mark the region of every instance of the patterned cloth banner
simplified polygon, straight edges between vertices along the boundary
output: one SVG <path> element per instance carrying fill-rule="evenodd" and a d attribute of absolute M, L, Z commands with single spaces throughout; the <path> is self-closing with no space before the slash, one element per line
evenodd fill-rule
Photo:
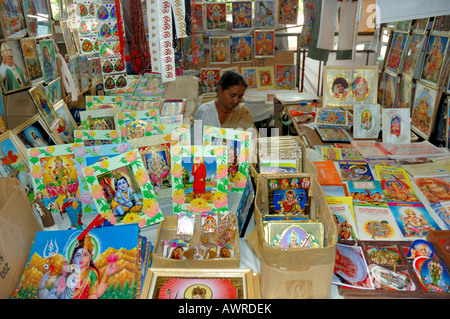
<path fill-rule="evenodd" d="M 171 4 L 169 0 L 157 0 L 158 4 L 159 26 L 159 36 L 160 46 L 161 68 L 162 82 L 174 81 L 176 77 L 175 70 L 175 60 L 173 44 L 172 14 Z"/>
<path fill-rule="evenodd" d="M 187 25 L 185 20 L 186 14 L 185 4 L 185 0 L 171 0 L 172 8 L 174 13 L 175 25 L 176 30 L 177 38 L 184 38 L 188 36 L 187 31 Z"/>

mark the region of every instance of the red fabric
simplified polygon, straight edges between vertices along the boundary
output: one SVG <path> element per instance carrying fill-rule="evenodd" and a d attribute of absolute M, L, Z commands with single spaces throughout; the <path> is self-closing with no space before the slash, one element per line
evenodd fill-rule
<path fill-rule="evenodd" d="M 206 172 L 206 168 L 205 164 L 201 163 L 197 163 L 193 165 L 191 175 L 195 176 L 194 177 L 193 190 L 194 194 L 197 194 L 206 193 L 205 184 Z"/>

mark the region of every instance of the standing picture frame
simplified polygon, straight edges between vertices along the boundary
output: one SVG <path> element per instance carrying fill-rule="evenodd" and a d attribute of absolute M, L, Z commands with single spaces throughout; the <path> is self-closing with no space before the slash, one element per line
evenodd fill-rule
<path fill-rule="evenodd" d="M 0 32 L 1 38 L 5 39 L 14 38 L 18 38 L 25 35 L 28 31 L 27 26 L 22 7 L 21 0 L 13 0 L 8 3 L 10 9 L 8 11 L 5 6 L 0 11 L 1 18 L 0 21 Z"/>
<path fill-rule="evenodd" d="M 55 104 L 62 100 L 62 92 L 61 79 L 59 76 L 58 78 L 54 80 L 47 85 L 47 89 L 49 98 L 52 104 Z"/>
<path fill-rule="evenodd" d="M 439 95 L 439 91 L 423 82 L 417 80 L 411 112 L 411 127 L 414 132 L 418 135 L 427 140 L 428 140 L 433 130 L 438 104 L 437 98 Z"/>
<path fill-rule="evenodd" d="M 64 20 L 60 21 L 61 32 L 63 35 L 64 40 L 69 56 L 73 56 L 77 54 L 77 47 L 75 43 L 75 40 L 73 36 L 72 30 L 70 26 L 70 24 L 68 20 Z"/>
<path fill-rule="evenodd" d="M 425 55 L 421 69 L 420 80 L 424 82 L 437 88 L 441 85 L 440 81 L 442 76 L 445 60 L 446 61 L 449 38 L 448 36 L 442 36 L 430 35 L 425 51 Z"/>
<path fill-rule="evenodd" d="M 183 114 L 186 106 L 186 99 L 163 99 L 161 103 L 159 109 L 159 113 L 161 117 L 169 116 L 173 116 Z"/>
<path fill-rule="evenodd" d="M 5 69 L 5 73 L 1 75 L 2 82 L 4 94 L 8 94 L 31 87 L 31 81 L 24 59 L 19 40 L 0 40 L 0 51 L 3 58 L 1 66 Z"/>
<path fill-rule="evenodd" d="M 450 36 L 450 15 L 446 15 L 442 16 L 438 16 L 434 18 L 433 24 L 430 33 L 432 35 Z"/>
<path fill-rule="evenodd" d="M 404 55 L 405 48 L 408 42 L 409 34 L 395 31 L 393 37 L 387 56 L 386 62 L 385 69 L 395 75 L 398 73 L 401 66 Z"/>
<path fill-rule="evenodd" d="M 382 106 L 386 108 L 393 108 L 395 104 L 396 93 L 397 89 L 397 76 L 395 76 L 387 72 L 384 72 L 384 86 L 382 102 Z"/>
<path fill-rule="evenodd" d="M 88 130 L 80 129 L 74 131 L 74 143 L 81 143 L 85 146 L 101 145 L 112 144 L 117 144 L 123 142 L 119 130 Z"/>
<path fill-rule="evenodd" d="M 44 118 L 50 128 L 51 125 L 53 120 L 54 120 L 58 117 L 55 112 L 53 103 L 51 102 L 50 98 L 44 89 L 42 83 L 35 86 L 28 91 L 37 109 L 39 114 Z"/>
<path fill-rule="evenodd" d="M 114 225 L 118 225 L 130 223 L 137 223 L 140 228 L 156 224 L 164 220 L 164 216 L 161 212 L 157 197 L 150 182 L 140 155 L 138 150 L 132 150 L 111 158 L 105 159 L 83 169 L 84 176 L 98 213 L 107 219 L 110 224 Z M 113 191 L 115 188 L 114 196 L 107 194 L 103 185 L 107 184 Z M 121 198 L 126 197 L 129 199 L 123 204 Z"/>
<path fill-rule="evenodd" d="M 42 70 L 38 51 L 35 38 L 21 38 L 20 41 L 26 67 L 31 81 L 33 85 L 43 80 L 43 74 Z"/>
<path fill-rule="evenodd" d="M 50 131 L 48 126 L 43 118 L 38 114 L 36 115 L 27 120 L 20 125 L 14 128 L 12 131 L 22 142 L 25 146 L 27 148 L 58 145 L 58 140 Z"/>
<path fill-rule="evenodd" d="M 380 111 L 382 111 L 382 137 L 383 143 L 394 144 L 409 144 L 411 141 L 411 123 L 410 110 L 405 108 L 392 108 L 388 109 L 384 108 Z"/>
<path fill-rule="evenodd" d="M 353 111 L 353 139 L 361 138 L 374 139 L 378 138 L 381 127 L 381 112 L 379 104 L 364 104 L 360 105 L 355 105 Z"/>
<path fill-rule="evenodd" d="M 413 86 L 412 81 L 409 80 L 405 77 L 401 76 L 400 79 L 398 86 L 399 86 L 399 90 L 398 90 L 396 106 L 398 108 L 406 108 L 411 109 L 412 92 L 412 88 Z"/>
<path fill-rule="evenodd" d="M 39 42 L 39 47 L 41 63 L 42 64 L 43 76 L 45 83 L 49 83 L 59 77 L 58 70 L 56 62 L 55 47 L 55 43 L 53 38 L 48 39 L 41 39 Z"/>
<path fill-rule="evenodd" d="M 47 0 L 22 0 L 22 4 L 24 12 L 24 15 L 27 26 L 27 31 L 29 36 L 38 38 L 47 36 L 52 34 L 51 19 L 52 16 L 50 2 Z"/>
<path fill-rule="evenodd" d="M 350 142 L 352 139 L 351 135 L 342 127 L 340 126 L 334 126 L 324 125 L 326 126 L 319 125 L 315 125 L 315 128 L 323 142 Z"/>
<path fill-rule="evenodd" d="M 67 104 L 63 101 L 65 100 L 61 100 L 54 105 L 54 109 L 58 117 L 63 120 L 65 131 L 67 134 L 67 141 L 64 142 L 66 143 L 74 143 L 74 133 L 78 128 L 78 126 L 69 110 Z"/>
<path fill-rule="evenodd" d="M 410 42 L 408 46 L 402 67 L 401 72 L 402 76 L 404 76 L 410 80 L 413 80 L 419 60 L 426 37 L 422 34 L 413 34 Z"/>

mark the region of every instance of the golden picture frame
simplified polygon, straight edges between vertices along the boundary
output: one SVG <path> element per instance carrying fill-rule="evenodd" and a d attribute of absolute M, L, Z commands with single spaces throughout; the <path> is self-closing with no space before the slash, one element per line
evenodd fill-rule
<path fill-rule="evenodd" d="M 275 85 L 275 75 L 274 68 L 275 67 L 272 66 L 268 67 L 258 67 L 256 68 L 256 72 L 257 88 L 261 90 L 270 89 L 274 89 Z"/>
<path fill-rule="evenodd" d="M 165 268 L 149 268 L 142 288 L 141 299 L 256 299 L 260 298 L 259 281 L 259 273 L 254 273 L 252 269 L 207 269 Z"/>

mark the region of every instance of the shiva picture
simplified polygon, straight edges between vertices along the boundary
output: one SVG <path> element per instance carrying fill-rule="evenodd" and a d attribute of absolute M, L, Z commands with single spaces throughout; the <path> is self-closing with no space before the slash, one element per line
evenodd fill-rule
<path fill-rule="evenodd" d="M 217 184 L 217 178 L 216 174 L 217 170 L 217 162 L 215 157 L 182 157 L 183 177 L 184 188 L 186 196 L 186 202 L 190 202 L 196 198 L 200 198 L 204 200 L 208 203 L 212 203 L 212 198 L 215 192 Z"/>
<path fill-rule="evenodd" d="M 307 202 L 307 195 L 305 190 L 300 188 L 301 189 L 276 190 L 274 191 L 273 200 L 274 214 L 292 215 L 303 215 L 306 208 Z"/>
<path fill-rule="evenodd" d="M 131 168 L 127 165 L 98 176 L 97 179 L 102 188 L 108 203 L 110 206 L 114 215 L 118 218 L 123 218 L 128 213 L 139 213 L 142 209 L 143 202 L 141 193 L 137 183 L 134 178 Z"/>
<path fill-rule="evenodd" d="M 155 187 L 163 188 L 167 188 L 171 187 L 170 164 L 170 143 L 166 143 L 168 144 L 164 144 L 153 146 L 143 147 L 139 149 L 144 163 L 151 181 Z"/>

